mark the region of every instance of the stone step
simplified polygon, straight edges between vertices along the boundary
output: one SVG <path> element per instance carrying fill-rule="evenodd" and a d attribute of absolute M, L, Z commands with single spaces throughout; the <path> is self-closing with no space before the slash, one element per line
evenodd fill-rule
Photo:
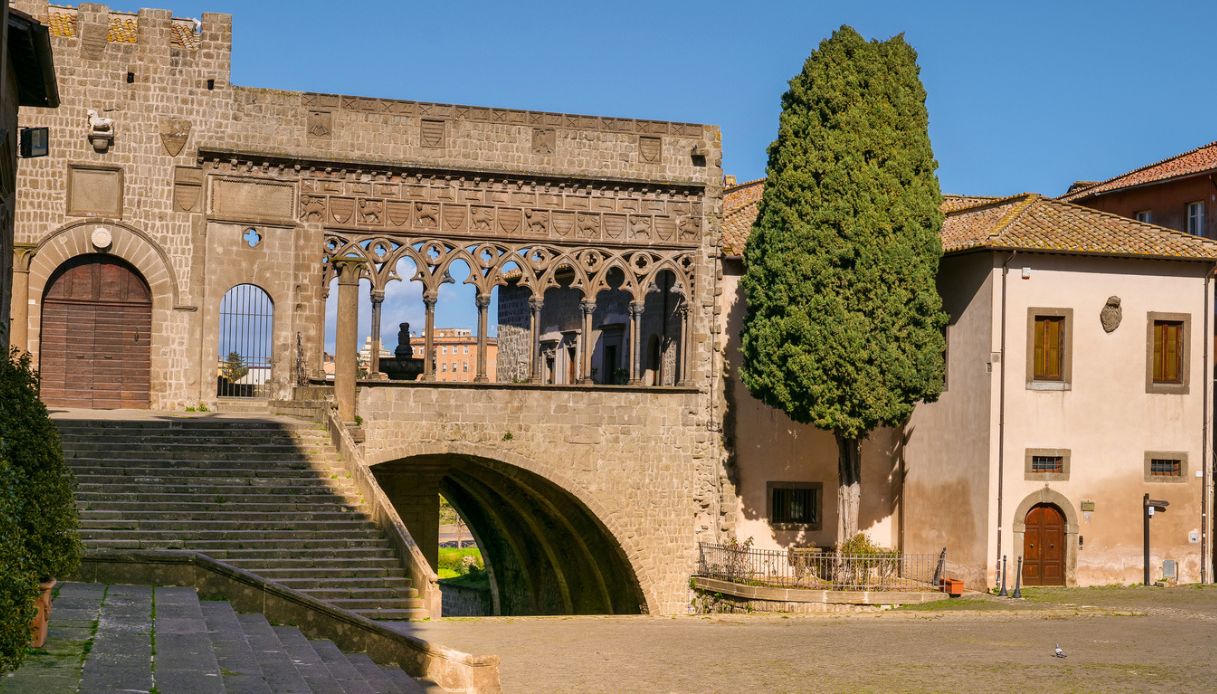
<path fill-rule="evenodd" d="M 281 560 L 285 559 L 316 562 L 322 559 L 381 560 L 399 562 L 398 558 L 386 541 L 377 546 L 298 548 L 237 549 L 209 549 L 206 553 L 215 559 L 231 563 L 241 560 Z"/>
<path fill-rule="evenodd" d="M 328 603 L 349 611 L 364 613 L 370 611 L 395 610 L 423 610 L 423 603 L 421 599 L 399 598 L 388 598 L 378 597 L 376 598 L 328 598 L 324 600 Z"/>
<path fill-rule="evenodd" d="M 237 496 L 244 494 L 288 494 L 299 497 L 329 497 L 338 492 L 354 492 L 354 485 L 347 485 L 341 480 L 322 481 L 317 480 L 309 485 L 287 486 L 247 485 L 238 485 L 229 481 L 220 480 L 210 485 L 199 485 L 195 483 L 172 481 L 158 487 L 151 487 L 143 482 L 136 482 L 134 477 L 120 482 L 82 482 L 78 481 L 78 492 L 93 493 L 128 494 L 148 493 L 148 489 L 155 488 L 158 494 L 186 494 L 186 496 L 214 496 L 218 494 Z"/>
<path fill-rule="evenodd" d="M 176 471 L 207 470 L 216 465 L 216 461 L 175 460 L 152 459 L 135 461 L 112 457 L 103 458 L 78 458 L 68 461 L 75 471 L 87 468 L 106 469 L 104 470 L 133 468 L 156 469 Z M 279 460 L 269 465 L 263 461 L 240 461 L 236 460 L 224 461 L 222 466 L 231 469 L 245 469 L 255 471 L 266 469 L 312 471 L 331 467 L 314 459 L 293 461 Z"/>
<path fill-rule="evenodd" d="M 163 511 L 140 509 L 84 509 L 79 512 L 81 521 L 90 521 L 94 524 L 111 521 L 133 522 L 138 521 L 210 521 L 247 522 L 266 521 L 287 523 L 302 521 L 335 521 L 358 520 L 367 522 L 368 518 L 359 512 L 349 510 L 265 511 L 255 511 L 229 510 L 227 502 L 213 503 L 212 507 L 189 510 L 183 509 Z"/>
<path fill-rule="evenodd" d="M 173 430 L 200 431 L 237 429 L 247 431 L 259 430 L 280 431 L 287 431 L 316 429 L 317 425 L 270 417 L 247 417 L 182 416 L 162 419 L 89 419 L 55 418 L 54 423 L 60 431 L 84 431 L 100 429 L 111 430 Z"/>
<path fill-rule="evenodd" d="M 127 537 L 111 537 L 104 531 L 90 531 L 95 537 L 86 538 L 89 549 L 104 550 L 143 549 L 172 549 L 196 551 L 210 556 L 234 550 L 271 551 L 278 549 L 291 552 L 310 550 L 336 551 L 343 549 L 390 549 L 388 543 L 379 536 L 322 538 L 278 537 L 265 538 L 257 535 L 243 539 L 182 538 L 178 537 L 147 539 L 134 539 Z"/>
<path fill-rule="evenodd" d="M 196 692 L 200 694 L 224 694 L 225 689 L 222 681 L 220 668 L 195 589 L 186 587 L 157 587 L 154 594 L 155 606 L 153 629 L 155 635 L 154 680 L 158 691 L 171 692 Z"/>
<path fill-rule="evenodd" d="M 269 568 L 261 569 L 256 573 L 268 579 L 278 581 L 282 579 L 302 578 L 307 579 L 342 578 L 348 577 L 361 579 L 401 575 L 403 572 L 400 566 L 391 568 L 379 567 L 349 566 L 334 565 L 328 562 L 324 565 L 293 568 Z"/>
<path fill-rule="evenodd" d="M 193 491 L 168 492 L 149 491 L 140 484 L 138 491 L 116 492 L 112 486 L 99 485 L 95 488 L 85 489 L 78 487 L 76 494 L 78 500 L 92 505 L 112 499 L 117 503 L 131 504 L 156 503 L 172 504 L 185 503 L 215 503 L 214 497 L 209 498 Z M 238 489 L 227 488 L 222 491 L 225 500 L 232 503 L 303 504 L 313 505 L 330 504 L 349 504 L 349 498 L 318 488 L 308 488 L 282 493 L 274 489 L 260 489 L 256 488 Z"/>
<path fill-rule="evenodd" d="M 272 627 L 296 669 L 313 692 L 337 692 L 340 688 L 329 669 L 308 640 L 298 629 L 287 626 Z"/>
<path fill-rule="evenodd" d="M 64 450 L 65 460 L 71 464 L 76 461 L 99 460 L 120 460 L 134 462 L 148 460 L 158 461 L 189 460 L 199 461 L 208 460 L 220 461 L 231 460 L 235 461 L 273 463 L 282 461 L 291 462 L 311 462 L 308 452 L 300 449 L 285 453 L 261 452 L 230 452 L 218 449 L 202 450 L 183 450 L 172 453 L 129 446 L 115 451 L 96 451 L 90 450 L 78 451 L 68 448 Z M 313 451 L 318 457 L 325 452 Z"/>
<path fill-rule="evenodd" d="M 416 592 L 408 578 L 404 577 L 404 573 L 400 574 L 396 573 L 379 577 L 366 575 L 352 576 L 338 576 L 322 577 L 314 576 L 294 578 L 290 577 L 281 577 L 276 579 L 277 583 L 299 590 L 336 590 L 364 588 L 397 590 L 412 597 Z"/>
<path fill-rule="evenodd" d="M 198 520 L 180 519 L 158 520 L 81 520 L 81 530 L 110 530 L 174 531 L 189 535 L 202 531 L 249 531 L 274 532 L 279 531 L 312 532 L 375 532 L 375 526 L 369 521 L 363 519 L 341 520 L 297 520 L 285 518 L 281 520 L 263 519 L 252 521 L 230 520 Z"/>
<path fill-rule="evenodd" d="M 281 529 L 231 530 L 222 530 L 218 529 L 185 531 L 179 528 L 156 530 L 143 529 L 129 530 L 81 529 L 82 539 L 87 540 L 97 539 L 155 541 L 171 543 L 179 547 L 184 540 L 204 541 L 227 540 L 245 541 L 266 540 L 343 540 L 351 538 L 352 530 L 316 530 L 298 531 Z M 379 537 L 378 533 L 374 534 L 365 532 L 364 537 Z"/>
<path fill-rule="evenodd" d="M 315 477 L 241 478 L 200 478 L 200 482 L 206 480 L 207 484 L 194 484 L 189 480 L 167 475 L 129 476 L 111 474 L 107 475 L 76 475 L 78 484 L 87 491 L 100 491 L 104 489 L 119 493 L 147 490 L 151 484 L 161 489 L 172 489 L 174 493 L 212 494 L 251 488 L 270 491 L 318 491 L 322 493 L 332 493 L 336 490 L 346 491 L 353 488 L 353 484 L 341 478 L 333 480 Z"/>
<path fill-rule="evenodd" d="M 124 478 L 135 477 L 144 478 L 153 477 L 174 479 L 179 481 L 204 480 L 214 478 L 266 479 L 271 478 L 290 481 L 303 479 L 340 482 L 346 481 L 336 469 L 316 467 L 312 468 L 315 475 L 308 477 L 301 476 L 310 468 L 281 468 L 276 464 L 265 464 L 260 468 L 249 467 L 243 468 L 233 468 L 225 461 L 213 468 L 197 467 L 180 467 L 169 465 L 154 467 L 143 466 L 135 467 L 126 467 L 118 465 L 101 466 L 91 465 L 71 465 L 73 472 L 77 478 L 87 477 L 97 482 L 96 478 Z M 130 481 L 125 479 L 119 479 L 120 483 Z"/>
<path fill-rule="evenodd" d="M 310 569 L 321 564 L 321 556 L 296 558 L 241 558 L 227 557 L 226 562 L 242 568 L 258 567 L 256 573 L 263 574 L 269 570 L 292 569 Z M 324 558 L 324 567 L 336 569 L 353 569 L 376 568 L 393 570 L 402 568 L 400 562 L 395 558 L 341 557 L 332 554 Z"/>
<path fill-rule="evenodd" d="M 111 585 L 106 590 L 93 639 L 83 665 L 80 692 L 149 692 L 154 685 L 152 669 L 152 611 L 153 589 L 147 586 Z"/>
<path fill-rule="evenodd" d="M 104 512 L 121 514 L 127 516 L 134 512 L 170 512 L 184 514 L 206 513 L 216 511 L 255 513 L 271 513 L 275 512 L 290 513 L 308 512 L 319 507 L 352 513 L 362 512 L 357 506 L 343 502 L 338 498 L 323 506 L 314 501 L 301 501 L 293 497 L 287 497 L 290 501 L 275 502 L 241 501 L 229 497 L 222 500 L 223 508 L 217 509 L 215 500 L 163 502 L 127 501 L 118 501 L 106 499 L 77 499 L 77 507 L 83 517 L 88 512 L 100 513 Z M 198 498 L 193 495 L 186 496 L 191 499 Z"/>
<path fill-rule="evenodd" d="M 66 446 L 101 441 L 131 445 L 139 445 L 149 443 L 162 443 L 198 445 L 210 441 L 214 442 L 222 435 L 222 443 L 273 443 L 285 445 L 304 443 L 322 445 L 332 440 L 327 430 L 313 428 L 278 431 L 233 429 L 221 431 L 205 431 L 195 432 L 179 429 L 146 429 L 127 432 L 115 429 L 80 428 L 68 430 L 60 429 L 61 442 Z"/>
<path fill-rule="evenodd" d="M 249 694 L 273 694 L 273 690 L 266 681 L 256 653 L 250 646 L 236 612 L 229 603 L 221 601 L 201 601 L 200 606 L 214 649 L 216 659 L 221 668 L 223 684 L 227 692 L 241 692 Z"/>
<path fill-rule="evenodd" d="M 260 614 L 238 614 L 238 620 L 245 638 L 263 672 L 264 678 L 268 684 L 273 684 L 272 691 L 285 694 L 310 694 L 312 690 L 301 673 L 296 668 L 289 653 L 268 621 Z"/>
<path fill-rule="evenodd" d="M 400 684 L 386 673 L 385 669 L 375 663 L 365 654 L 348 654 L 347 659 L 364 678 L 377 694 L 413 694 L 424 691 L 416 682 L 406 685 Z"/>
<path fill-rule="evenodd" d="M 342 694 L 369 694 L 375 691 L 358 670 L 349 661 L 347 655 L 343 654 L 334 643 L 328 640 L 316 640 L 311 642 L 314 650 L 325 664 L 338 685 Z"/>
<path fill-rule="evenodd" d="M 193 440 L 177 436 L 154 440 L 142 436 L 138 442 L 117 441 L 109 437 L 96 436 L 87 439 L 83 438 L 70 441 L 61 441 L 65 450 L 78 451 L 122 451 L 136 447 L 142 450 L 153 450 L 169 452 L 230 451 L 242 451 L 281 454 L 307 449 L 320 453 L 328 452 L 328 448 L 322 444 L 323 439 L 319 438 L 306 444 L 298 440 L 285 437 L 257 437 L 246 439 L 235 439 L 225 436 L 219 440 L 214 436 L 199 437 Z"/>
<path fill-rule="evenodd" d="M 299 588 L 298 590 L 317 599 L 326 601 L 346 599 L 381 600 L 397 600 L 401 599 L 412 600 L 417 598 L 417 590 L 413 588 L 406 589 L 379 587 L 332 587 L 330 588 Z"/>

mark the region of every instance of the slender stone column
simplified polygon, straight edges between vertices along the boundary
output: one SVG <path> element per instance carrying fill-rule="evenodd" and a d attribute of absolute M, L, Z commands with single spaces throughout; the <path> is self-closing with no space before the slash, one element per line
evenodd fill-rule
<path fill-rule="evenodd" d="M 540 383 L 542 379 L 541 366 L 541 343 L 540 339 L 541 321 L 541 314 L 544 299 L 533 297 L 529 299 L 531 348 L 530 353 L 530 382 L 535 383 Z"/>
<path fill-rule="evenodd" d="M 486 365 L 487 351 L 487 338 L 488 308 L 492 297 L 488 294 L 479 294 L 475 297 L 478 314 L 477 359 L 477 371 L 474 381 L 480 383 L 488 381 Z"/>
<path fill-rule="evenodd" d="M 681 316 L 680 351 L 679 379 L 674 385 L 686 386 L 691 383 L 691 368 L 690 359 L 693 352 L 692 347 L 693 340 L 692 321 L 693 313 L 687 296 L 686 295 L 677 310 Z"/>
<path fill-rule="evenodd" d="M 14 248 L 12 292 L 11 297 L 10 330 L 10 346 L 28 353 L 29 268 L 34 256 L 35 246 L 31 244 L 15 244 Z"/>
<path fill-rule="evenodd" d="M 581 371 L 577 382 L 586 384 L 594 382 L 591 375 L 592 353 L 594 345 L 592 338 L 592 316 L 596 308 L 596 304 L 593 300 L 583 299 L 580 305 L 583 315 L 583 325 L 581 333 L 581 350 L 580 361 Z"/>
<path fill-rule="evenodd" d="M 641 356 L 641 330 L 642 318 L 645 308 L 645 302 L 631 302 L 629 306 L 629 325 L 628 348 L 629 372 L 629 384 L 638 385 L 641 381 L 639 364 Z"/>
<path fill-rule="evenodd" d="M 436 376 L 434 369 L 434 361 L 435 347 L 434 343 L 435 319 L 435 308 L 437 300 L 436 294 L 424 292 L 423 299 L 425 307 L 424 358 L 424 364 L 423 381 L 436 381 Z"/>
<path fill-rule="evenodd" d="M 382 304 L 385 297 L 384 291 L 373 289 L 371 293 L 371 350 L 369 368 L 369 374 L 374 375 L 380 372 L 379 366 L 381 346 L 381 314 Z"/>
<path fill-rule="evenodd" d="M 338 280 L 339 294 L 337 308 L 335 357 L 335 392 L 340 420 L 345 423 L 355 422 L 358 337 L 358 287 L 364 260 L 352 258 L 338 258 L 333 260 Z"/>

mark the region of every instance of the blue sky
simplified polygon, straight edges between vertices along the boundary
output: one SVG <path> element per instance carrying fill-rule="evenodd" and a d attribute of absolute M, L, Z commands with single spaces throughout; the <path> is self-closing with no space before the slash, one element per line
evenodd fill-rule
<path fill-rule="evenodd" d="M 1213 140 L 1217 93 L 1210 88 L 1211 27 L 1217 24 L 1217 1 L 1083 2 L 915 2 L 903 1 L 673 2 L 622 0 L 601 3 L 349 0 L 345 2 L 244 0 L 111 0 L 114 9 L 136 10 L 142 3 L 171 8 L 178 16 L 200 17 L 203 10 L 234 14 L 233 82 L 242 85 L 493 106 L 712 123 L 723 128 L 725 171 L 743 180 L 764 176 L 765 150 L 775 134 L 781 93 L 811 51 L 840 24 L 851 24 L 867 37 L 884 38 L 902 32 L 917 50 L 928 95 L 930 129 L 944 192 L 975 194 L 1062 193 L 1073 179 L 1104 178 Z M 467 310 L 458 327 L 473 327 Z"/>

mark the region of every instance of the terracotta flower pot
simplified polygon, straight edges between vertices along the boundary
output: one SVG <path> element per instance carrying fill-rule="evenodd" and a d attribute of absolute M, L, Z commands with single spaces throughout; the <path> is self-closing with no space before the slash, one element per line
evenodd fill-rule
<path fill-rule="evenodd" d="M 40 584 L 40 594 L 35 603 L 37 611 L 34 619 L 31 624 L 31 647 L 36 648 L 42 647 L 47 639 L 48 629 L 52 608 L 52 591 L 57 581 L 52 579 Z"/>
<path fill-rule="evenodd" d="M 959 579 L 949 578 L 945 578 L 943 581 L 943 589 L 950 597 L 958 597 L 962 595 L 964 587 L 964 581 Z"/>

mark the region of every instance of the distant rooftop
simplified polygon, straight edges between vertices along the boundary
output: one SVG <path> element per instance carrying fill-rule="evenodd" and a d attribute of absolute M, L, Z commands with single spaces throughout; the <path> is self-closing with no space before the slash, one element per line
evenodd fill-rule
<path fill-rule="evenodd" d="M 1182 177 L 1191 176 L 1217 170 L 1217 142 L 1213 142 L 1141 167 L 1106 180 L 1088 185 L 1079 185 L 1086 182 L 1076 182 L 1060 200 L 1075 201 L 1114 191 Z"/>
<path fill-rule="evenodd" d="M 976 249 L 1019 250 L 1124 257 L 1138 257 L 1185 260 L 1217 260 L 1217 242 L 1196 236 L 1032 193 L 1025 193 L 1009 197 L 944 195 L 941 208 L 946 215 L 941 233 L 944 252 L 953 253 Z M 724 193 L 724 255 L 740 256 L 758 214 L 764 178 L 726 189 Z"/>

